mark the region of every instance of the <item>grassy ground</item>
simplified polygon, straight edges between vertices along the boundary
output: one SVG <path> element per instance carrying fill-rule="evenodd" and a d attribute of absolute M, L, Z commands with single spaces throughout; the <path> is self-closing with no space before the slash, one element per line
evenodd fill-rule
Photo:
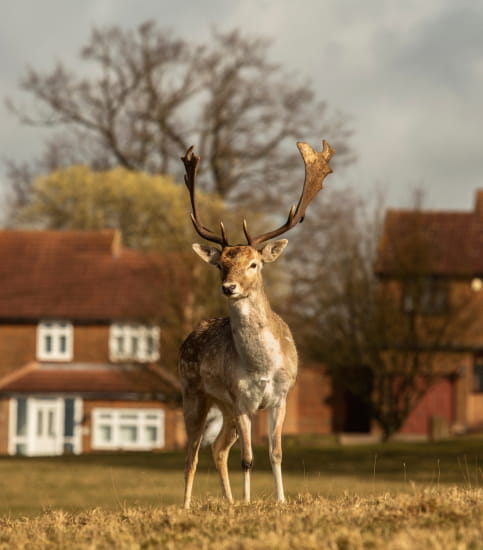
<path fill-rule="evenodd" d="M 181 509 L 183 453 L 97 455 L 49 459 L 0 457 L 0 548 L 231 548 L 326 548 L 349 549 L 355 548 L 436 549 L 460 548 L 483 549 L 482 467 L 483 439 L 472 438 L 433 443 L 391 443 L 386 445 L 341 447 L 317 441 L 286 440 L 284 456 L 284 474 L 288 504 L 275 507 L 272 498 L 272 483 L 266 449 L 257 449 L 252 484 L 254 502 L 249 507 L 239 503 L 230 508 L 218 498 L 218 480 L 207 449 L 203 451 L 195 484 L 194 510 L 186 514 Z M 241 478 L 238 454 L 234 448 L 231 472 L 235 498 L 241 494 Z"/>
<path fill-rule="evenodd" d="M 442 489 L 398 495 L 382 494 L 378 496 L 366 497 L 349 494 L 330 499 L 303 494 L 283 505 L 276 505 L 265 500 L 258 500 L 248 506 L 239 504 L 229 507 L 218 499 L 208 499 L 196 504 L 191 512 L 184 512 L 178 506 L 130 507 L 116 511 L 96 509 L 73 514 L 60 510 L 48 512 L 31 519 L 16 520 L 0 519 L 0 548 L 21 550 L 34 548 L 51 549 L 63 548 L 71 550 L 88 548 L 113 549 L 145 549 L 274 550 L 332 549 L 343 550 L 361 549 L 386 550 L 477 550 L 482 548 L 483 515 L 481 490 Z"/>

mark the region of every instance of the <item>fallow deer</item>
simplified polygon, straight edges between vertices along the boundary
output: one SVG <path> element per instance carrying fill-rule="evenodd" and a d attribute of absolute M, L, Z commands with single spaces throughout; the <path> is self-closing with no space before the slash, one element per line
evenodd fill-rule
<path fill-rule="evenodd" d="M 248 244 L 230 245 L 222 222 L 219 235 L 202 225 L 197 212 L 195 197 L 195 183 L 200 158 L 194 154 L 192 146 L 182 158 L 186 171 L 185 182 L 190 194 L 192 210 L 191 218 L 195 229 L 202 238 L 219 245 L 193 244 L 194 251 L 206 262 L 218 267 L 221 277 L 221 289 L 228 299 L 229 317 L 202 321 L 183 343 L 180 352 L 179 371 L 182 389 L 184 418 L 187 436 L 187 454 L 185 470 L 184 508 L 190 508 L 193 482 L 198 460 L 198 453 L 208 413 L 213 406 L 220 410 L 223 420 L 222 427 L 212 445 L 213 458 L 220 477 L 223 495 L 229 502 L 233 501 L 228 474 L 227 459 L 231 447 L 240 436 L 243 473 L 243 497 L 245 502 L 250 502 L 250 472 L 252 467 L 251 418 L 260 409 L 267 409 L 269 422 L 268 430 L 269 452 L 274 479 L 276 501 L 285 501 L 281 469 L 282 453 L 281 434 L 285 414 L 287 394 L 295 383 L 298 361 L 296 347 L 288 326 L 271 308 L 263 287 L 262 276 L 263 264 L 275 261 L 286 246 L 287 240 L 281 239 L 262 244 L 284 233 L 303 220 L 306 208 L 322 187 L 324 178 L 332 171 L 328 163 L 335 151 L 324 140 L 322 152 L 316 152 L 306 143 L 296 143 L 305 163 L 305 179 L 302 193 L 297 206 L 292 206 L 287 221 L 278 228 L 255 237 L 251 237 L 245 219 L 242 226 Z"/>

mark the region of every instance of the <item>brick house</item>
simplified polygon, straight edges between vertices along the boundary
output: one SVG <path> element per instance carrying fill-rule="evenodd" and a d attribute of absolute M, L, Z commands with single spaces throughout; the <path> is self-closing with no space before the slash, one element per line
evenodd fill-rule
<path fill-rule="evenodd" d="M 434 362 L 436 370 L 440 375 L 414 409 L 400 431 L 400 435 L 430 435 L 435 429 L 441 433 L 457 433 L 483 429 L 483 189 L 476 192 L 475 208 L 471 211 L 439 211 L 389 210 L 386 216 L 376 266 L 376 272 L 381 284 L 391 288 L 398 297 L 402 311 L 409 313 L 415 302 L 414 288 L 399 277 L 402 259 L 406 254 L 406 247 L 413 246 L 410 237 L 417 230 L 420 245 L 424 246 L 424 253 L 418 261 L 422 273 L 418 273 L 420 282 L 418 298 L 422 314 L 429 318 L 444 314 L 451 304 L 460 303 L 465 305 L 458 314 L 462 318 L 467 317 L 464 330 L 455 331 L 450 343 L 436 353 Z"/>
<path fill-rule="evenodd" d="M 177 379 L 164 369 L 163 340 L 167 338 L 162 319 L 171 315 L 170 304 L 183 293 L 183 268 L 174 257 L 166 260 L 124 248 L 118 232 L 108 230 L 95 232 L 57 231 L 0 231 L 0 454 L 46 455 L 116 450 L 153 450 L 180 448 L 185 442 Z M 473 212 L 422 212 L 391 210 L 387 212 L 376 269 L 381 284 L 393 285 L 404 308 L 410 299 L 398 283 L 398 239 L 417 223 L 422 229 L 430 254 L 426 287 L 428 308 L 441 307 L 455 295 L 469 296 L 478 321 L 452 348 L 439 355 L 441 375 L 410 415 L 399 434 L 427 436 L 437 418 L 450 433 L 483 428 L 483 191 L 479 191 Z M 297 382 L 288 399 L 284 433 L 290 435 L 316 434 L 323 435 L 347 431 L 365 432 L 373 429 L 367 411 L 350 395 L 340 395 L 321 365 L 301 365 Z M 266 416 L 262 410 L 254 419 L 253 438 L 256 443 L 266 439 Z"/>
<path fill-rule="evenodd" d="M 178 397 L 178 382 L 162 365 L 161 321 L 172 293 L 178 290 L 172 280 L 180 281 L 180 273 L 173 273 L 173 262 L 124 248 L 118 232 L 107 230 L 94 232 L 68 231 L 0 231 L 0 394 L 0 454 L 51 455 L 108 450 L 142 450 L 173 449 L 185 443 Z"/>

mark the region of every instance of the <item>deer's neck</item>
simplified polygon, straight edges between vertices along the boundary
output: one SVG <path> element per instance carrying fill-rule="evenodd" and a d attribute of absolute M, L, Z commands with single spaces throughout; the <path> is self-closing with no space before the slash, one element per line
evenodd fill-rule
<path fill-rule="evenodd" d="M 276 322 L 276 317 L 271 308 L 265 292 L 261 288 L 260 292 L 230 303 L 230 320 L 232 333 L 237 352 L 248 370 L 263 372 L 270 371 L 281 362 L 281 346 L 277 337 Z"/>
<path fill-rule="evenodd" d="M 273 312 L 270 306 L 268 298 L 262 288 L 257 292 L 250 295 L 244 298 L 231 302 L 229 306 L 230 319 L 232 323 L 232 328 L 241 331 L 253 328 L 261 329 L 266 327 L 271 324 L 273 316 Z"/>

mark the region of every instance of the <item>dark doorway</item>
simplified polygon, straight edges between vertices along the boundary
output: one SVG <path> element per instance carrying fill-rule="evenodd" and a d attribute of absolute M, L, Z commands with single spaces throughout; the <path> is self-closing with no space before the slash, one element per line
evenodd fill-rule
<path fill-rule="evenodd" d="M 354 433 L 366 433 L 370 432 L 371 424 L 371 411 L 366 395 L 364 398 L 346 389 L 344 398 L 345 404 L 345 420 L 343 428 L 343 432 Z"/>
<path fill-rule="evenodd" d="M 334 416 L 333 429 L 336 432 L 355 433 L 369 433 L 371 429 L 371 412 L 370 399 L 372 391 L 372 373 L 368 368 L 362 367 L 349 367 L 339 372 L 334 382 L 332 401 L 334 408 Z"/>

